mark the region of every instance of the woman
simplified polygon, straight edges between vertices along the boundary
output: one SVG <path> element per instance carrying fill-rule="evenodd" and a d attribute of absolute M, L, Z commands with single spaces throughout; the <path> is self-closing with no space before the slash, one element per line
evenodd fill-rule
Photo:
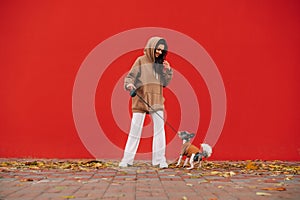
<path fill-rule="evenodd" d="M 130 130 L 124 153 L 123 159 L 119 164 L 120 167 L 126 167 L 133 164 L 134 159 L 140 140 L 145 117 L 146 114 L 150 114 L 152 118 L 154 126 L 154 131 L 152 149 L 152 163 L 155 167 L 157 165 L 161 168 L 167 168 L 168 166 L 165 155 L 166 144 L 163 115 L 164 106 L 163 87 L 167 86 L 172 78 L 173 74 L 173 70 L 171 69 L 170 65 L 165 59 L 168 49 L 165 39 L 158 37 L 151 37 L 148 41 L 144 50 L 144 55 L 137 58 L 125 79 L 124 86 L 126 90 L 130 91 L 135 90 L 138 95 L 132 98 L 132 111 L 133 113 Z M 142 97 L 151 107 L 151 108 L 139 98 Z"/>

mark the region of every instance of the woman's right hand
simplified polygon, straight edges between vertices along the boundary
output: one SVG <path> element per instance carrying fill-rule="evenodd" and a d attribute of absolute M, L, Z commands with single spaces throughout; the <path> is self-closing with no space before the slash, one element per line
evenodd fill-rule
<path fill-rule="evenodd" d="M 126 87 L 127 90 L 130 91 L 137 89 L 136 88 L 133 84 L 129 83 Z"/>

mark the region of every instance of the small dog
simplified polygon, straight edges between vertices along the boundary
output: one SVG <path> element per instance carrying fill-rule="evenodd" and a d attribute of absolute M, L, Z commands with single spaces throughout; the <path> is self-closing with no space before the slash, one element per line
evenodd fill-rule
<path fill-rule="evenodd" d="M 190 133 L 186 131 L 180 131 L 179 133 L 178 131 L 178 136 L 183 140 L 183 144 L 181 150 L 180 156 L 176 165 L 178 167 L 180 164 L 183 156 L 187 156 L 186 157 L 183 167 L 185 167 L 189 160 L 190 167 L 186 169 L 193 169 L 194 167 L 194 162 L 196 162 L 199 164 L 198 167 L 199 169 L 201 166 L 201 162 L 204 156 L 204 158 L 206 158 L 210 157 L 212 153 L 212 149 L 208 144 L 204 144 L 204 143 L 200 145 L 201 150 L 201 152 L 199 148 L 191 144 L 190 140 L 196 135 L 194 133 Z"/>

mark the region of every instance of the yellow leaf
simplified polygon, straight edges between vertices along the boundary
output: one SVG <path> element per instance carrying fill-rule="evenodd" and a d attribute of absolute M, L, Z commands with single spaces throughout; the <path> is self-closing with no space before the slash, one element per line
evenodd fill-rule
<path fill-rule="evenodd" d="M 223 175 L 223 177 L 228 178 L 226 177 L 231 177 L 235 175 L 236 175 L 236 173 L 232 171 L 228 172 L 225 172 Z"/>
<path fill-rule="evenodd" d="M 218 175 L 222 172 L 217 171 L 213 171 L 209 174 L 214 175 Z"/>
<path fill-rule="evenodd" d="M 260 192 L 256 192 L 256 195 L 261 196 L 271 196 L 271 194 L 269 193 Z"/>
<path fill-rule="evenodd" d="M 246 168 L 246 169 L 251 170 L 257 170 L 258 168 L 258 167 L 255 163 L 250 161 L 250 162 L 247 163 Z"/>
<path fill-rule="evenodd" d="M 275 187 L 273 188 L 262 188 L 262 190 L 276 191 L 284 191 L 287 189 L 283 187 Z"/>
<path fill-rule="evenodd" d="M 74 196 L 64 196 L 61 198 L 68 199 L 74 199 L 76 197 Z"/>
<path fill-rule="evenodd" d="M 292 180 L 293 179 L 293 175 L 286 175 L 285 181 L 286 180 Z"/>
<path fill-rule="evenodd" d="M 236 173 L 232 171 L 231 172 L 230 170 L 229 175 L 232 176 L 236 175 Z"/>
<path fill-rule="evenodd" d="M 201 180 L 198 182 L 199 184 L 204 183 L 209 183 L 209 181 L 207 180 Z"/>
<path fill-rule="evenodd" d="M 30 182 L 35 181 L 33 179 L 29 178 L 23 178 L 25 179 L 21 179 L 20 182 Z"/>

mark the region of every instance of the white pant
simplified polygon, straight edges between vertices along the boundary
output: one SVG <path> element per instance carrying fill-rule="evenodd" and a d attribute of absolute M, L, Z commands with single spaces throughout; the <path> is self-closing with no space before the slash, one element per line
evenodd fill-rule
<path fill-rule="evenodd" d="M 161 118 L 155 113 L 151 113 L 151 116 L 153 121 L 154 127 L 154 131 L 152 149 L 152 164 L 155 165 L 160 165 L 160 167 L 164 167 L 167 165 L 165 155 L 166 143 L 164 125 L 163 115 L 163 111 L 157 111 L 157 113 L 163 118 Z M 126 164 L 132 165 L 133 163 L 136 152 L 137 151 L 141 136 L 143 126 L 146 113 L 133 113 L 130 130 L 125 149 L 123 158 L 121 162 L 123 165 Z"/>

